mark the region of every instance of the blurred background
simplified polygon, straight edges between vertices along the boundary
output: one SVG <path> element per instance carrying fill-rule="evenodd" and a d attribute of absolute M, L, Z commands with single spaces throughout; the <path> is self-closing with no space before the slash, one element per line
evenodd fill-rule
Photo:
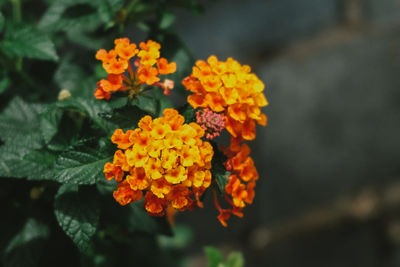
<path fill-rule="evenodd" d="M 286 266 L 364 266 L 400 266 L 400 35 L 400 0 L 255 0 L 249 1 L 223 0 L 207 2 L 205 16 L 197 16 L 182 12 L 174 26 L 193 52 L 196 59 L 206 59 L 211 53 L 224 60 L 230 55 L 244 64 L 249 64 L 266 85 L 266 93 L 270 105 L 263 110 L 269 117 L 268 127 L 258 127 L 256 140 L 250 144 L 260 176 L 256 189 L 255 203 L 244 210 L 244 219 L 230 219 L 228 228 L 223 228 L 215 218 L 217 214 L 209 198 L 204 210 L 179 215 L 176 223 L 191 225 L 194 239 L 189 250 L 191 267 L 205 266 L 202 250 L 203 245 L 213 244 L 224 251 L 243 250 L 247 266 L 281 267 Z"/>

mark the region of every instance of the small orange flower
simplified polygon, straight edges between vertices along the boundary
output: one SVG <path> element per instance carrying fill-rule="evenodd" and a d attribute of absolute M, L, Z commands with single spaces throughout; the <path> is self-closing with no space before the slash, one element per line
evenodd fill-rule
<path fill-rule="evenodd" d="M 136 200 L 138 196 L 135 192 L 145 193 L 144 205 L 149 214 L 159 216 L 164 215 L 166 209 L 171 208 L 178 210 L 190 210 L 202 203 L 197 199 L 211 184 L 211 162 L 213 155 L 213 148 L 210 143 L 201 140 L 205 132 L 197 123 L 184 124 L 184 118 L 175 109 L 165 109 L 163 117 L 153 119 L 149 116 L 144 116 L 138 124 L 139 128 L 125 132 L 118 128 L 110 139 L 120 148 L 115 153 L 113 163 L 105 163 L 104 170 L 106 178 L 110 180 L 114 177 L 119 184 L 118 190 L 115 191 L 114 196 L 118 202 L 124 205 Z"/>
<path fill-rule="evenodd" d="M 158 86 L 163 89 L 165 94 L 168 95 L 170 91 L 174 86 L 173 82 L 166 79 L 161 83 L 159 75 L 173 74 L 176 70 L 176 63 L 172 62 L 170 63 L 164 58 L 160 58 L 160 50 L 161 46 L 156 42 L 149 40 L 145 43 L 140 43 L 140 49 L 137 48 L 136 44 L 130 42 L 129 38 L 119 38 L 114 41 L 115 47 L 109 51 L 102 49 L 98 50 L 96 54 L 96 59 L 100 60 L 105 71 L 109 74 L 107 79 L 103 79 L 98 83 L 98 87 L 95 92 L 96 99 L 110 99 L 111 92 L 122 91 L 128 91 L 130 96 L 138 95 L 144 89 L 143 84 Z M 138 57 L 132 66 L 130 61 L 136 56 Z M 133 66 L 137 67 L 135 72 Z M 127 72 L 128 75 L 123 74 Z"/>

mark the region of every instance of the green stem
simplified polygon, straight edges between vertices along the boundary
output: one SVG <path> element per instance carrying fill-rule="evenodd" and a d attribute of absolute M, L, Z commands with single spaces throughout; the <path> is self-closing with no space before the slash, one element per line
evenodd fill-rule
<path fill-rule="evenodd" d="M 14 21 L 16 24 L 20 24 L 22 21 L 22 15 L 21 0 L 10 0 L 12 4 L 13 8 L 13 17 Z M 15 64 L 17 71 L 22 71 L 23 58 L 22 57 L 18 57 Z"/>

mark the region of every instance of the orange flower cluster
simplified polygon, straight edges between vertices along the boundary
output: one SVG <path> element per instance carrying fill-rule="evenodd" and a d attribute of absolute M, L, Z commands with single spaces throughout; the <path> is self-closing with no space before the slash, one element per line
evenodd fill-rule
<path fill-rule="evenodd" d="M 265 126 L 267 122 L 267 117 L 261 113 L 260 108 L 269 105 L 263 93 L 264 85 L 254 73 L 251 73 L 251 68 L 246 65 L 241 65 L 235 60 L 229 57 L 225 62 L 219 61 L 216 56 L 211 55 L 206 61 L 198 60 L 193 68 L 191 75 L 185 78 L 182 82 L 186 89 L 194 93 L 186 99 L 193 108 L 209 108 L 216 112 L 224 112 L 226 117 L 225 122 L 225 127 L 234 138 L 249 140 L 253 140 L 256 135 L 256 122 L 261 125 Z"/>
<path fill-rule="evenodd" d="M 145 208 L 150 215 L 160 216 L 164 215 L 166 210 L 171 208 L 182 211 L 188 209 L 190 210 L 197 206 L 202 206 L 199 197 L 211 185 L 211 175 L 210 171 L 213 154 L 213 148 L 209 142 L 204 142 L 200 139 L 206 132 L 196 123 L 184 124 L 184 118 L 175 109 L 165 109 L 162 117 L 153 119 L 149 116 L 143 117 L 138 124 L 139 128 L 125 132 L 118 128 L 111 137 L 112 142 L 118 145 L 119 150 L 115 151 L 113 162 L 106 163 L 104 167 L 105 176 L 110 181 L 113 177 L 118 183 L 118 188 L 114 193 L 114 198 L 122 205 L 142 199 L 143 195 Z"/>
<path fill-rule="evenodd" d="M 240 146 L 236 146 L 234 150 L 232 150 L 233 146 L 232 146 L 224 151 L 228 159 L 225 163 L 225 167 L 231 173 L 228 178 L 228 182 L 225 186 L 225 199 L 232 207 L 232 209 L 221 209 L 215 194 L 215 203 L 216 207 L 220 213 L 218 217 L 219 220 L 223 226 L 227 226 L 226 220 L 230 219 L 231 213 L 241 218 L 243 215 L 242 210 L 246 205 L 252 203 L 255 195 L 254 189 L 258 178 L 258 173 L 254 165 L 253 159 L 249 156 L 250 152 L 250 149 L 245 143 Z"/>
<path fill-rule="evenodd" d="M 169 94 L 169 90 L 174 87 L 173 81 L 166 79 L 161 83 L 159 76 L 174 73 L 176 70 L 176 63 L 170 63 L 164 58 L 160 58 L 160 44 L 149 39 L 146 43 L 141 42 L 138 49 L 136 43 L 130 43 L 129 38 L 119 38 L 114 41 L 115 47 L 109 51 L 102 49 L 98 50 L 96 54 L 96 59 L 100 60 L 104 69 L 108 74 L 107 79 L 100 80 L 97 84 L 98 88 L 96 89 L 94 94 L 97 99 L 109 99 L 112 92 L 121 91 L 129 91 L 131 95 L 136 95 L 143 89 L 143 84 L 159 86 L 164 89 L 164 94 Z M 135 56 L 139 57 L 133 63 L 136 68 L 134 73 L 130 60 Z M 128 70 L 128 76 L 123 75 Z"/>

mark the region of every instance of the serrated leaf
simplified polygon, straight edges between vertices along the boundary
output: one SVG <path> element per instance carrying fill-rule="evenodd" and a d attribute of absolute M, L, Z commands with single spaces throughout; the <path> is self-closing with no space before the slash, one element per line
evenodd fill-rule
<path fill-rule="evenodd" d="M 56 106 L 62 109 L 69 109 L 81 112 L 87 115 L 95 124 L 98 127 L 109 133 L 113 132 L 115 129 L 115 125 L 104 119 L 100 114 L 106 113 L 110 113 L 112 109 L 108 103 L 91 98 L 87 99 L 79 98 L 70 98 L 65 100 L 57 102 Z"/>
<path fill-rule="evenodd" d="M 51 168 L 54 163 L 55 157 L 54 155 L 46 151 L 30 150 L 27 149 L 22 146 L 8 145 L 4 145 L 0 147 L 0 177 L 26 178 L 29 180 L 45 180 L 49 179 L 50 171 Z"/>
<path fill-rule="evenodd" d="M 4 40 L 0 43 L 0 47 L 3 51 L 7 55 L 12 58 L 19 57 L 24 57 L 36 59 L 49 60 L 58 61 L 58 56 L 56 52 L 54 43 L 52 41 L 48 36 L 48 35 L 33 28 L 29 26 L 25 26 L 23 27 L 8 27 L 6 33 Z"/>
<path fill-rule="evenodd" d="M 10 102 L 0 115 L 0 133 L 1 131 L 0 139 L 4 141 L 7 144 L 15 144 L 19 146 L 23 146 L 27 149 L 37 149 L 42 147 L 42 138 L 39 129 L 39 113 L 43 110 L 43 106 L 36 104 L 28 103 L 17 97 L 10 101 Z"/>
<path fill-rule="evenodd" d="M 244 267 L 244 258 L 242 253 L 238 252 L 232 252 L 228 257 L 226 261 L 226 267 Z"/>
<path fill-rule="evenodd" d="M 55 206 L 55 215 L 60 226 L 65 232 L 68 235 L 81 251 L 85 252 L 89 248 L 91 239 L 95 233 L 98 225 L 100 209 L 98 199 L 96 194 L 88 189 L 88 191 L 76 185 L 61 185 L 55 198 L 54 208 Z"/>
<path fill-rule="evenodd" d="M 102 179 L 104 179 L 103 168 L 105 163 L 111 161 L 113 157 L 109 156 L 105 157 L 96 153 L 96 151 L 91 151 L 70 151 L 63 153 L 56 158 L 56 163 L 54 167 L 54 175 L 52 179 L 59 182 L 63 183 L 78 184 L 93 184 Z"/>
<path fill-rule="evenodd" d="M 219 265 L 219 264 L 223 263 L 223 258 L 221 253 L 217 248 L 210 246 L 206 246 L 204 249 L 208 262 L 207 266 L 210 267 L 218 267 Z"/>
<path fill-rule="evenodd" d="M 63 114 L 62 110 L 58 108 L 54 105 L 50 105 L 45 111 L 40 114 L 40 128 L 43 138 L 46 143 L 49 143 L 56 134 L 58 131 L 59 125 Z"/>
<path fill-rule="evenodd" d="M 33 218 L 29 218 L 26 222 L 21 231 L 14 236 L 8 244 L 3 253 L 3 259 L 2 259 L 4 266 L 10 267 L 14 267 L 25 266 L 23 267 L 37 266 L 42 253 L 43 253 L 44 246 L 46 241 L 49 237 L 49 229 L 47 225 Z"/>

